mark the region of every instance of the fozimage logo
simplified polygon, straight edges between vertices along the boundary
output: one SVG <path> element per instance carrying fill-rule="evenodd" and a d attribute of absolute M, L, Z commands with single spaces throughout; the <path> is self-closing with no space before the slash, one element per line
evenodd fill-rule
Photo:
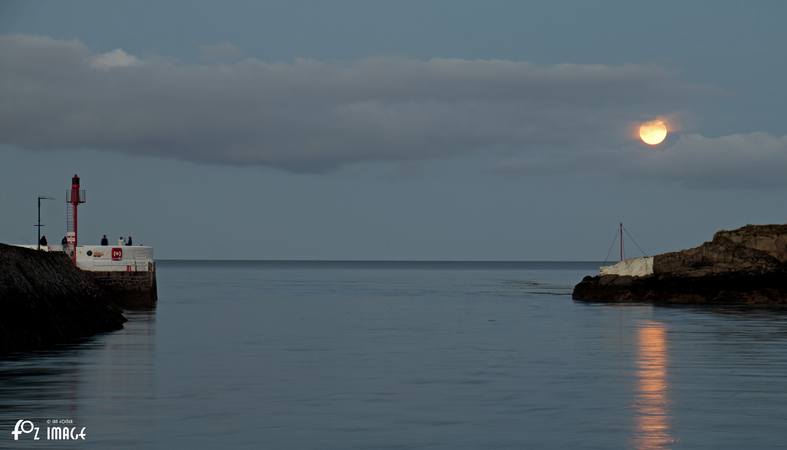
<path fill-rule="evenodd" d="M 78 427 L 73 425 L 73 420 L 69 419 L 47 419 L 45 429 L 42 434 L 41 427 L 36 425 L 32 420 L 24 419 L 20 419 L 15 424 L 14 429 L 11 433 L 15 441 L 20 440 L 20 436 L 30 435 L 31 440 L 39 440 L 44 439 L 50 441 L 81 440 L 86 440 L 87 427 Z"/>

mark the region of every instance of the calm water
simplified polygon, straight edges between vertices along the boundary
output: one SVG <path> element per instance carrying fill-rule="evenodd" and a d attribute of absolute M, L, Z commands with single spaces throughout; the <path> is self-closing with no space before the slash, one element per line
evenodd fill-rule
<path fill-rule="evenodd" d="M 573 284 L 596 265 L 573 263 L 432 264 L 426 263 L 161 263 L 159 267 L 159 302 L 157 311 L 130 313 L 126 329 L 51 352 L 0 361 L 0 446 L 11 448 L 47 448 L 45 441 L 12 440 L 11 431 L 17 419 L 67 418 L 88 429 L 87 443 L 60 447 L 129 449 L 144 448 L 396 449 L 573 448 L 704 448 L 708 449 L 783 448 L 787 442 L 787 315 L 770 312 L 710 311 L 639 306 L 604 306 L 573 303 L 569 295 Z"/>

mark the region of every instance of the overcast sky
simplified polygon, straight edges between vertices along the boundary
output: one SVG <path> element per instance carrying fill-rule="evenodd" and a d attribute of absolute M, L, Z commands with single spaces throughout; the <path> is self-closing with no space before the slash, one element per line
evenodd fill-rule
<path fill-rule="evenodd" d="M 57 197 L 44 207 L 45 231 L 56 242 L 64 234 L 64 194 L 74 173 L 80 173 L 89 196 L 80 219 L 82 241 L 132 234 L 137 242 L 155 245 L 158 258 L 233 258 L 603 260 L 618 222 L 623 220 L 648 254 L 700 244 L 716 230 L 752 223 L 787 222 L 787 106 L 784 3 L 581 1 L 285 1 L 241 2 L 1 1 L 0 6 L 0 242 L 33 242 L 36 194 Z M 665 143 L 655 149 L 641 144 L 634 134 L 638 122 L 663 117 L 673 129 Z"/>

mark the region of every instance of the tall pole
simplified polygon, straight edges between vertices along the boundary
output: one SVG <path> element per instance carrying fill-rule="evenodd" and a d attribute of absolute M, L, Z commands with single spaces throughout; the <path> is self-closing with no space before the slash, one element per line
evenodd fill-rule
<path fill-rule="evenodd" d="M 37 250 L 40 250 L 41 234 L 41 227 L 45 225 L 41 225 L 41 200 L 49 199 L 53 199 L 52 197 L 44 196 L 37 196 L 37 222 L 36 226 L 37 230 Z"/>
<path fill-rule="evenodd" d="M 619 225 L 620 239 L 620 261 L 624 261 L 624 238 L 623 234 L 624 232 L 623 225 L 622 221 Z"/>
<path fill-rule="evenodd" d="M 36 224 L 37 230 L 37 250 L 40 250 L 41 234 L 41 198 L 40 195 L 37 199 L 37 226 Z"/>

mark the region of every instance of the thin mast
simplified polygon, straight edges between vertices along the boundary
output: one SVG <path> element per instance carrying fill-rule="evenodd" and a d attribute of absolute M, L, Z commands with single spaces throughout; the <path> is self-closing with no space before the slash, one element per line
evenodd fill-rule
<path fill-rule="evenodd" d="M 36 226 L 38 231 L 37 234 L 37 250 L 40 250 L 41 234 L 41 199 L 40 195 L 37 199 L 37 224 Z"/>
<path fill-rule="evenodd" d="M 41 229 L 44 225 L 41 224 L 41 200 L 49 200 L 53 197 L 43 196 L 37 196 L 37 208 L 38 212 L 37 217 L 37 224 L 34 226 L 38 229 L 37 238 L 38 238 L 37 245 L 37 250 L 40 250 L 41 234 Z"/>

